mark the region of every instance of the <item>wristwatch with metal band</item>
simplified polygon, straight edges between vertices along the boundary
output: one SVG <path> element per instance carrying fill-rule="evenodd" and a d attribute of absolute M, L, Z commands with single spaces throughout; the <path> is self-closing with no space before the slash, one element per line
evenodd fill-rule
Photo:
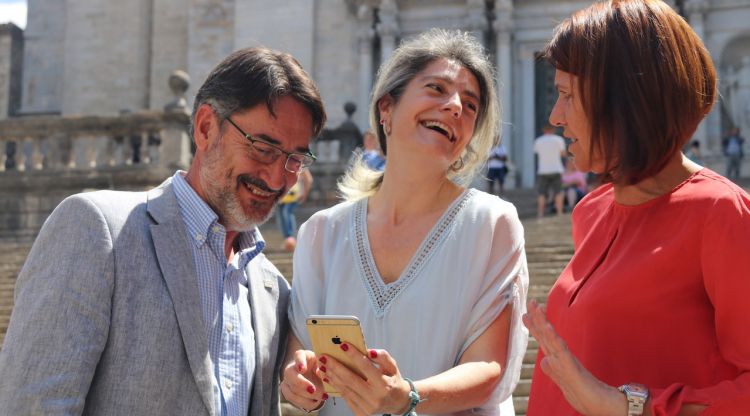
<path fill-rule="evenodd" d="M 635 383 L 630 383 L 618 387 L 618 390 L 624 393 L 628 402 L 628 416 L 641 416 L 644 411 L 644 406 L 649 396 L 649 392 L 647 387 L 641 384 Z"/>

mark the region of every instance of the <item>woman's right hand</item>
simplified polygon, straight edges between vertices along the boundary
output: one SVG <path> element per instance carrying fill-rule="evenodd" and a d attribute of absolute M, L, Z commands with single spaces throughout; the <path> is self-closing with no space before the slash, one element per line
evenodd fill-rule
<path fill-rule="evenodd" d="M 290 361 L 286 365 L 283 372 L 281 386 L 281 391 L 286 400 L 295 406 L 305 411 L 309 411 L 316 410 L 322 407 L 328 397 L 323 387 L 321 379 L 314 373 L 317 366 L 317 359 L 313 351 L 299 349 L 294 351 Z"/>

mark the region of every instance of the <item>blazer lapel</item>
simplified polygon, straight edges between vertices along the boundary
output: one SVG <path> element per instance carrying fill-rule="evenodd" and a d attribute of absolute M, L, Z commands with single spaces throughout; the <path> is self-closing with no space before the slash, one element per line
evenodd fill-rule
<path fill-rule="evenodd" d="M 177 200 L 171 185 L 171 179 L 152 191 L 148 195 L 148 210 L 155 222 L 151 227 L 152 236 L 160 267 L 174 306 L 188 361 L 200 393 L 210 415 L 215 415 L 212 381 L 212 367 L 208 347 L 208 342 L 200 305 L 200 296 L 194 263 Z"/>
<path fill-rule="evenodd" d="M 273 381 L 273 374 L 269 374 L 269 368 L 265 368 L 268 362 L 275 362 L 275 357 L 270 357 L 270 353 L 276 353 L 272 346 L 277 320 L 276 315 L 276 307 L 279 289 L 274 275 L 263 269 L 264 254 L 259 254 L 256 258 L 249 262 L 246 269 L 248 273 L 249 300 L 252 313 L 252 322 L 255 339 L 255 352 L 256 362 L 251 401 L 251 413 L 255 414 L 260 411 L 265 413 L 270 407 L 270 385 Z M 274 371 L 271 366 L 270 371 Z"/>

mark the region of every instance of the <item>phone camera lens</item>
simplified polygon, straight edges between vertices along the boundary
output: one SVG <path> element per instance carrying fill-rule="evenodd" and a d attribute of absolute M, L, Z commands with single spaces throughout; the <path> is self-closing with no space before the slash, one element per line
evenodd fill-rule
<path fill-rule="evenodd" d="M 317 324 L 317 320 L 312 320 L 312 324 Z"/>

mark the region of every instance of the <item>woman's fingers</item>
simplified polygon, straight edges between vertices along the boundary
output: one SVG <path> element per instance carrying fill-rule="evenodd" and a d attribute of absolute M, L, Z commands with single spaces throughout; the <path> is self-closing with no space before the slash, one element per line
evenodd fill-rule
<path fill-rule="evenodd" d="M 313 352 L 306 350 L 296 350 L 293 355 L 293 360 L 285 367 L 283 381 L 281 384 L 281 390 L 287 400 L 296 406 L 307 410 L 315 408 L 319 406 L 321 401 L 327 400 L 328 396 L 323 389 L 321 380 L 315 374 L 317 360 Z"/>
<path fill-rule="evenodd" d="M 385 350 L 379 349 L 369 349 L 368 354 L 369 360 L 375 363 L 379 367 L 381 374 L 389 376 L 394 376 L 400 374 L 396 360 Z"/>

